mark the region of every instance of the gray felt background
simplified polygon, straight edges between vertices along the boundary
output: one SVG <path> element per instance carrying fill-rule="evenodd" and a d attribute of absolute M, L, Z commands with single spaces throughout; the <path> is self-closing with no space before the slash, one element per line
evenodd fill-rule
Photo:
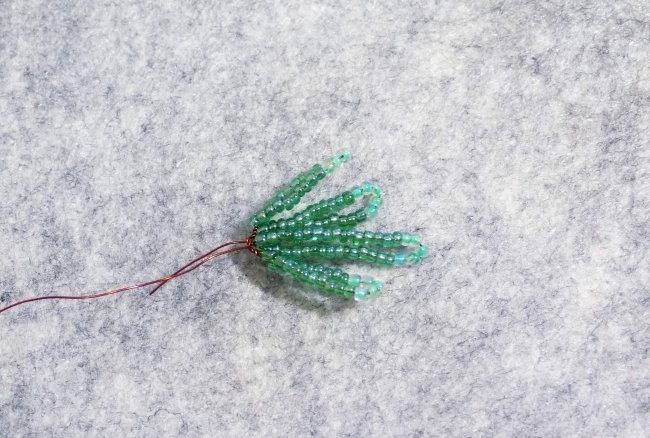
<path fill-rule="evenodd" d="M 386 202 L 366 229 L 417 231 L 429 245 L 432 254 L 416 269 L 381 270 L 358 265 L 352 271 L 372 274 L 386 282 L 385 294 L 376 301 L 357 305 L 326 298 L 270 273 L 249 252 L 228 256 L 170 284 L 152 298 L 144 290 L 88 302 L 38 302 L 0 315 L 0 434 L 4 436 L 505 436 L 648 436 L 650 432 L 650 256 L 650 7 L 646 1 L 507 1 L 315 2 L 32 1 L 0 1 L 0 306 L 37 294 L 94 292 L 166 275 L 188 260 L 222 242 L 247 235 L 249 216 L 291 176 L 347 147 L 354 159 L 316 188 L 311 201 L 368 179 L 383 185 Z"/>

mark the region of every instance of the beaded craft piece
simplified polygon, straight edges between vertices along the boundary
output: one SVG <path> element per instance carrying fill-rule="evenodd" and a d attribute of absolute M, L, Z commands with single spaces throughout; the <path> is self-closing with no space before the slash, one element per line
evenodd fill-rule
<path fill-rule="evenodd" d="M 346 261 L 357 261 L 386 266 L 400 266 L 418 263 L 425 257 L 427 250 L 418 237 L 408 232 L 377 232 L 355 230 L 357 225 L 375 216 L 380 205 L 382 192 L 379 186 L 366 182 L 361 185 L 310 205 L 290 217 L 273 219 L 283 212 L 289 211 L 298 205 L 303 196 L 309 192 L 325 177 L 350 158 L 349 152 L 344 151 L 322 165 L 318 164 L 294 178 L 288 185 L 278 191 L 250 220 L 253 230 L 247 239 L 224 243 L 188 263 L 172 274 L 162 278 L 95 294 L 85 295 L 54 295 L 34 297 L 17 302 L 0 309 L 0 313 L 22 304 L 35 301 L 58 299 L 74 300 L 93 299 L 155 285 L 150 296 L 169 281 L 186 274 L 215 258 L 235 251 L 246 250 L 260 257 L 270 270 L 288 275 L 326 293 L 361 301 L 379 295 L 383 286 L 381 282 L 368 277 L 348 274 L 338 267 L 313 262 L 319 259 Z M 341 211 L 360 202 L 360 207 L 348 214 Z"/>
<path fill-rule="evenodd" d="M 279 190 L 251 220 L 254 231 L 253 249 L 272 270 L 287 274 L 326 292 L 361 301 L 379 294 L 382 288 L 382 283 L 371 278 L 348 274 L 339 268 L 310 263 L 314 259 L 329 259 L 349 261 L 358 261 L 387 266 L 398 266 L 417 263 L 426 255 L 426 248 L 415 235 L 404 232 L 377 232 L 355 230 L 357 225 L 375 216 L 382 201 L 382 191 L 380 187 L 369 182 L 308 206 L 287 219 L 271 219 L 283 211 L 293 209 L 305 194 L 312 190 L 321 180 L 350 158 L 349 152 L 345 151 L 330 159 L 323 165 L 317 164 L 291 181 L 289 185 Z M 360 201 L 362 206 L 355 211 L 345 214 L 338 213 Z M 402 252 L 401 247 L 412 248 L 411 252 Z"/>

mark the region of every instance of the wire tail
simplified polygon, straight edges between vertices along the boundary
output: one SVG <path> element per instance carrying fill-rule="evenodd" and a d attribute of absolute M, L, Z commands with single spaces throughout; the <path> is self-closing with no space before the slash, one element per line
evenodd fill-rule
<path fill-rule="evenodd" d="M 173 279 L 188 273 L 217 257 L 233 252 L 247 249 L 253 251 L 251 244 L 251 238 L 247 240 L 241 240 L 228 242 L 219 246 L 191 261 L 172 274 L 162 278 L 119 288 L 96 294 L 80 295 L 55 295 L 34 297 L 19 301 L 0 309 L 0 314 L 10 309 L 27 303 L 44 300 L 79 300 L 100 298 L 146 287 L 157 283 L 157 285 L 150 294 L 151 295 L 166 283 Z M 246 243 L 246 246 L 238 246 L 221 251 L 219 250 L 228 246 Z"/>
<path fill-rule="evenodd" d="M 241 244 L 245 244 L 248 242 L 245 240 L 241 240 L 237 241 L 233 241 L 225 243 L 200 256 L 183 266 L 175 272 L 168 276 L 163 278 L 159 284 L 148 294 L 153 295 L 157 291 L 165 284 L 170 280 L 184 274 L 189 272 L 196 268 L 187 269 L 193 265 L 197 265 L 195 267 L 201 266 L 202 264 L 206 263 L 214 257 L 209 257 L 215 254 L 214 253 L 223 248 L 230 245 Z"/>

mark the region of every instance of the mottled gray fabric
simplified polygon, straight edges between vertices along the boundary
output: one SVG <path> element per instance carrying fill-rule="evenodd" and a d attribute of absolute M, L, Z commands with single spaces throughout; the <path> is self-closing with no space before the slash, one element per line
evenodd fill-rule
<path fill-rule="evenodd" d="M 370 179 L 384 188 L 384 205 L 364 229 L 413 231 L 421 235 L 432 252 L 420 267 L 390 270 L 354 265 L 348 269 L 386 281 L 382 297 L 361 305 L 329 298 L 271 273 L 249 252 L 227 256 L 167 285 L 152 298 L 143 290 L 93 301 L 37 302 L 0 314 L 0 436 L 321 436 L 325 437 L 512 436 L 644 437 L 650 435 L 650 151 L 650 6 L 644 0 L 614 1 L 281 2 L 127 1 L 108 2 L 5 0 L 0 10 L 0 306 L 34 295 L 87 293 L 160 277 L 222 242 L 248 235 L 248 217 L 295 174 L 347 147 L 354 157 L 306 198 L 309 202 Z"/>

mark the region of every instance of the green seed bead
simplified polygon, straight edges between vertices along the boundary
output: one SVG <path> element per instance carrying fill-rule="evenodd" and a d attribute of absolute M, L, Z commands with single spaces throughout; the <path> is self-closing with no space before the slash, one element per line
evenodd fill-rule
<path fill-rule="evenodd" d="M 355 301 L 364 301 L 367 299 L 367 295 L 368 293 L 366 288 L 364 287 L 356 287 L 354 293 L 354 297 Z"/>
<path fill-rule="evenodd" d="M 354 276 L 350 276 L 347 283 L 349 287 L 350 286 L 355 287 L 359 285 L 361 281 L 361 277 L 357 275 L 352 275 Z"/>
<path fill-rule="evenodd" d="M 356 212 L 354 218 L 355 221 L 362 222 L 366 220 L 369 217 L 367 211 L 364 209 L 363 209 Z"/>
<path fill-rule="evenodd" d="M 323 167 L 324 167 L 326 173 L 328 173 L 328 174 L 332 172 L 341 165 L 342 161 L 339 157 L 333 157 L 327 161 Z"/>

